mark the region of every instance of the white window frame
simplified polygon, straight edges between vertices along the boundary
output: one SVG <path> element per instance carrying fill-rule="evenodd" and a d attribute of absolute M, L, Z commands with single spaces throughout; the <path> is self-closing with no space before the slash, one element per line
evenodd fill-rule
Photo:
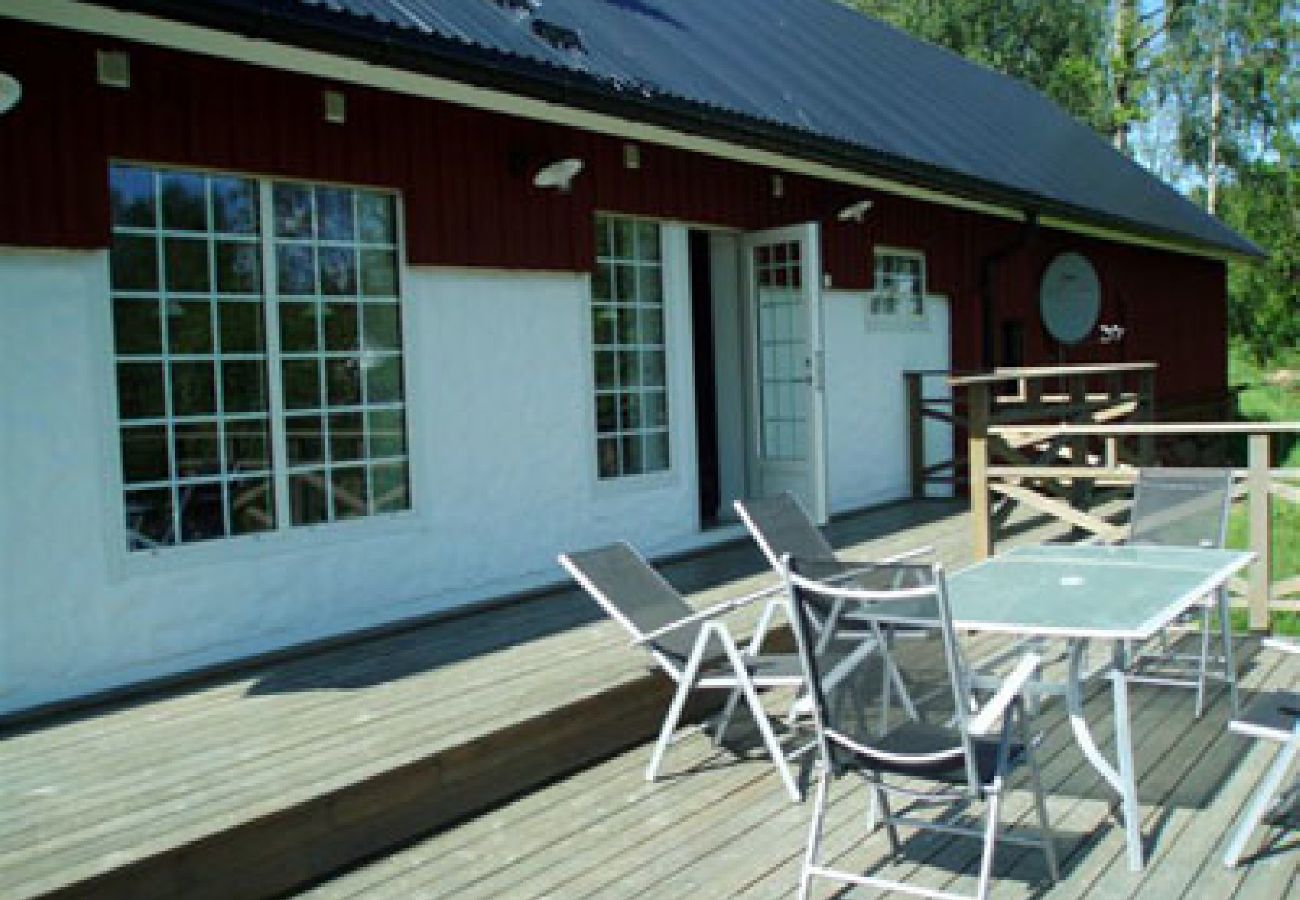
<path fill-rule="evenodd" d="M 873 330 L 922 330 L 928 327 L 927 298 L 927 269 L 925 252 L 916 249 L 884 245 L 875 245 L 872 256 L 872 289 L 867 293 L 866 312 L 867 327 Z M 919 282 L 914 291 L 902 296 L 893 285 L 882 284 L 883 278 L 881 263 L 884 258 L 911 260 L 918 262 Z M 916 308 L 915 303 L 920 303 L 920 310 Z"/>
<path fill-rule="evenodd" d="M 599 431 L 597 424 L 598 394 L 605 390 L 597 387 L 595 368 L 596 353 L 599 346 L 596 342 L 591 316 L 598 303 L 595 293 L 595 266 L 601 264 L 593 246 L 593 270 L 588 277 L 586 301 L 584 305 L 584 326 L 587 380 L 587 428 L 591 478 L 598 492 L 605 493 L 656 487 L 676 481 L 679 465 L 680 448 L 675 437 L 676 421 L 681 414 L 674 403 L 678 392 L 674 389 L 675 329 L 672 319 L 676 311 L 674 276 L 676 261 L 670 238 L 671 223 L 646 217 L 601 210 L 592 213 L 597 224 L 602 219 L 651 224 L 657 227 L 659 247 L 658 265 L 660 280 L 662 327 L 661 350 L 664 362 L 664 398 L 665 424 L 663 430 L 668 455 L 666 467 L 647 471 L 602 476 L 600 472 L 599 441 L 609 433 Z M 616 398 L 624 392 L 615 390 L 612 395 Z M 654 346 L 637 343 L 636 347 Z"/>
<path fill-rule="evenodd" d="M 111 250 L 104 254 L 104 286 L 106 301 L 99 316 L 105 390 L 102 402 L 103 440 L 108 478 L 104 479 L 106 528 L 111 574 L 118 579 L 138 573 L 208 564 L 213 562 L 262 558 L 268 550 L 295 550 L 353 541 L 360 537 L 408 534 L 417 526 L 424 528 L 418 506 L 420 476 L 415 470 L 417 432 L 411 420 L 411 411 L 418 407 L 411 375 L 412 361 L 409 310 L 410 277 L 407 263 L 403 196 L 399 191 L 375 186 L 266 175 L 200 166 L 159 164 L 151 161 L 111 158 L 107 166 L 129 166 L 159 171 L 243 178 L 257 183 L 261 233 L 254 239 L 261 249 L 264 345 L 270 453 L 269 475 L 275 496 L 276 526 L 270 530 L 133 550 L 129 546 L 125 507 L 127 487 L 122 466 L 121 427 L 116 371 L 119 358 L 116 352 L 111 277 Z M 312 524 L 293 525 L 288 500 L 289 469 L 287 465 L 285 409 L 281 368 L 278 293 L 273 272 L 275 239 L 272 192 L 275 184 L 299 184 L 310 187 L 331 187 L 387 194 L 393 198 L 399 332 L 403 422 L 406 440 L 407 508 Z M 228 475 L 216 475 L 212 480 L 228 480 Z M 166 233 L 158 222 L 156 233 Z"/>

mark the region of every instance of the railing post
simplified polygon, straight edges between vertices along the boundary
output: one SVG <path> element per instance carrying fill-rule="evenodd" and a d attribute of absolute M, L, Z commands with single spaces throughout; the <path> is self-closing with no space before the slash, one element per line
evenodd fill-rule
<path fill-rule="evenodd" d="M 969 469 L 973 559 L 977 561 L 988 558 L 993 552 L 992 524 L 988 477 L 989 455 L 989 439 L 988 430 L 990 415 L 991 392 L 989 383 L 982 382 L 970 385 L 968 392 L 968 463 Z"/>
<path fill-rule="evenodd" d="M 1155 420 L 1155 379 L 1156 373 L 1154 369 L 1147 369 L 1139 372 L 1138 400 L 1135 416 L 1135 421 L 1152 424 Z M 1139 438 L 1138 457 L 1141 466 L 1152 466 L 1156 463 L 1154 436 L 1144 435 Z"/>
<path fill-rule="evenodd" d="M 1266 631 L 1270 629 L 1272 527 L 1270 481 L 1270 434 L 1265 433 L 1251 433 L 1248 438 L 1248 475 L 1249 533 L 1250 547 L 1258 556 L 1250 572 L 1248 585 L 1249 626 L 1251 631 Z"/>
<path fill-rule="evenodd" d="M 1071 422 L 1090 423 L 1094 421 L 1094 417 L 1083 412 L 1087 402 L 1087 384 L 1084 376 L 1074 375 L 1068 379 L 1069 403 L 1073 408 L 1067 421 Z M 1082 509 L 1087 505 L 1089 492 L 1089 482 L 1079 477 L 1072 480 L 1070 495 L 1070 503 L 1077 509 Z M 1082 467 L 1087 466 L 1087 437 L 1077 436 L 1070 441 L 1071 466 Z"/>
<path fill-rule="evenodd" d="M 925 495 L 925 459 L 923 393 L 922 375 L 918 372 L 904 372 L 908 423 L 909 461 L 911 495 L 913 499 L 922 499 Z"/>

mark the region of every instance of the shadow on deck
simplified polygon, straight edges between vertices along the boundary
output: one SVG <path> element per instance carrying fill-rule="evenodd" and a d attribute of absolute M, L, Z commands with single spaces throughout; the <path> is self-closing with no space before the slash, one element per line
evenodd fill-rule
<path fill-rule="evenodd" d="M 0 801 L 8 814 L 0 825 L 0 895 L 7 897 L 264 897 L 282 893 L 448 825 L 631 747 L 655 732 L 667 700 L 667 685 L 577 591 L 566 586 L 481 612 L 435 621 L 251 668 L 206 684 L 0 731 Z M 828 530 L 834 544 L 867 557 L 900 548 L 932 543 L 951 565 L 966 560 L 966 516 L 951 502 L 894 504 L 838 520 Z M 771 577 L 749 541 L 737 540 L 666 564 L 668 578 L 700 605 L 768 583 Z"/>

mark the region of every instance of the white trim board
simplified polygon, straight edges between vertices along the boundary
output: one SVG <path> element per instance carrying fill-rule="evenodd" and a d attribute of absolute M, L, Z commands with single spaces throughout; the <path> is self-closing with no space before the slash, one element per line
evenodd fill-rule
<path fill-rule="evenodd" d="M 6 0 L 4 15 L 28 22 L 130 40 L 157 46 L 380 89 L 585 130 L 617 138 L 640 141 L 870 189 L 907 198 L 1024 222 L 1027 213 L 1002 205 L 978 201 L 791 156 L 621 118 L 326 53 L 139 14 L 108 9 L 71 0 Z M 1042 217 L 1044 226 L 1107 240 L 1222 261 L 1249 257 L 1226 250 L 1214 250 L 1054 217 Z"/>

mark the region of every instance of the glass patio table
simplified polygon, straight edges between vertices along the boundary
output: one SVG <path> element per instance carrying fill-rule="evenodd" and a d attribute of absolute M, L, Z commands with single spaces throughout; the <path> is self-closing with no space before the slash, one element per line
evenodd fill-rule
<path fill-rule="evenodd" d="M 1237 708 L 1234 658 L 1232 654 L 1226 585 L 1229 578 L 1253 561 L 1255 554 L 1246 551 L 1130 545 L 1075 545 L 1031 545 L 1008 551 L 948 576 L 948 589 L 954 624 L 959 629 L 1032 638 L 1053 638 L 1068 641 L 1068 674 L 1063 689 L 1072 730 L 1084 755 L 1120 796 L 1130 870 L 1137 871 L 1144 867 L 1129 718 L 1126 641 L 1150 639 L 1201 598 L 1213 593 L 1218 601 L 1231 704 Z M 1113 659 L 1105 669 L 1111 679 L 1115 728 L 1116 762 L 1113 766 L 1098 749 L 1083 713 L 1083 683 L 1092 673 L 1083 671 L 1087 648 L 1091 640 L 1113 641 Z"/>

